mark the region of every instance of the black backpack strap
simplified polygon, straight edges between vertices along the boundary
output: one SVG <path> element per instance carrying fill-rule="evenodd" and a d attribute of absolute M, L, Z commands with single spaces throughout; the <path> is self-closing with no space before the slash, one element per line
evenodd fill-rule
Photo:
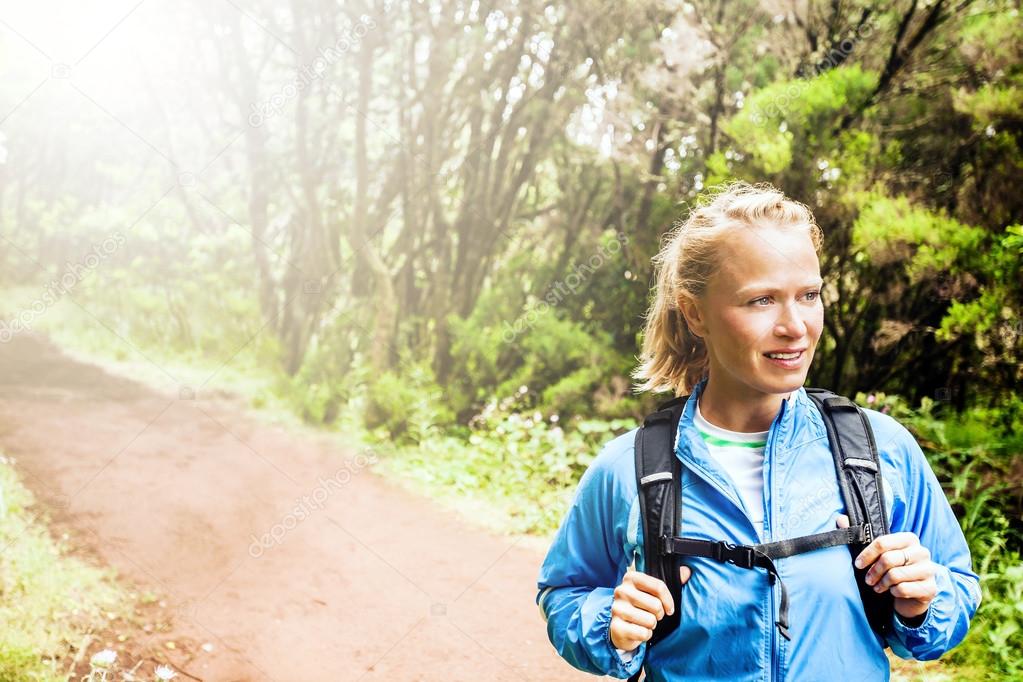
<path fill-rule="evenodd" d="M 890 532 L 884 498 L 880 460 L 871 428 L 865 414 L 853 401 L 822 388 L 805 388 L 806 392 L 821 412 L 834 459 L 839 487 L 851 526 L 865 526 L 868 531 L 862 542 L 849 544 L 849 550 L 853 559 L 875 538 Z M 863 581 L 869 567 L 858 569 L 854 567 L 854 573 L 868 620 L 874 632 L 883 637 L 890 631 L 894 608 L 894 598 L 889 590 L 879 594 Z"/>
<path fill-rule="evenodd" d="M 635 438 L 635 463 L 637 486 L 644 540 L 644 572 L 665 582 L 676 606 L 673 614 L 663 616 L 647 645 L 652 646 L 678 627 L 680 616 L 681 581 L 679 574 L 680 561 L 677 556 L 662 553 L 661 538 L 677 536 L 681 519 L 680 500 L 681 465 L 674 451 L 675 434 L 688 396 L 682 396 L 663 404 L 657 410 L 646 417 Z M 630 679 L 638 680 L 642 670 Z"/>
<path fill-rule="evenodd" d="M 788 618 L 788 592 L 774 562 L 778 559 L 837 546 L 863 542 L 870 532 L 868 526 L 860 525 L 806 536 L 750 546 L 738 545 L 725 541 L 711 541 L 679 537 L 661 537 L 661 553 L 682 556 L 697 556 L 723 563 L 730 563 L 740 568 L 750 570 L 756 568 L 766 569 L 772 585 L 779 583 L 781 596 L 776 625 L 781 635 L 787 640 L 791 640 Z"/>

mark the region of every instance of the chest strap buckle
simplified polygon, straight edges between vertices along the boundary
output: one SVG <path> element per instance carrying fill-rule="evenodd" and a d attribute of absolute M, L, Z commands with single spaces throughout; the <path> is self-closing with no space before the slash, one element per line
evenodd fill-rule
<path fill-rule="evenodd" d="M 714 559 L 719 562 L 726 562 L 745 569 L 752 569 L 754 566 L 754 552 L 752 547 L 741 545 L 736 545 L 726 541 L 720 541 L 714 544 Z"/>

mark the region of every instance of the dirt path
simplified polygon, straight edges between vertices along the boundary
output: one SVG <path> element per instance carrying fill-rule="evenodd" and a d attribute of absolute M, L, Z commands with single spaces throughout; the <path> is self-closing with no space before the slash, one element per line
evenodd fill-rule
<path fill-rule="evenodd" d="M 0 346 L 0 448 L 13 457 L 29 488 L 102 560 L 131 581 L 165 595 L 174 616 L 174 630 L 158 637 L 179 642 L 178 663 L 203 680 L 267 680 L 303 682 L 353 680 L 545 681 L 594 679 L 571 669 L 553 653 L 534 603 L 536 570 L 543 555 L 519 542 L 482 532 L 383 480 L 356 450 L 344 452 L 327 438 L 263 424 L 227 401 L 159 393 L 63 355 L 45 339 L 24 335 Z M 260 544 L 253 539 L 271 532 L 283 538 Z M 198 647 L 206 641 L 214 646 L 210 653 Z"/>

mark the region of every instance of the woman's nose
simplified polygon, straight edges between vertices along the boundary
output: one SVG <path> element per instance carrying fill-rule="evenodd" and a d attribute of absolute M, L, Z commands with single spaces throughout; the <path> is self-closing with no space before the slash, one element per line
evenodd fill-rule
<path fill-rule="evenodd" d="M 795 303 L 790 303 L 781 310 L 776 326 L 775 331 L 777 335 L 799 338 L 805 335 L 807 330 L 807 325 Z"/>

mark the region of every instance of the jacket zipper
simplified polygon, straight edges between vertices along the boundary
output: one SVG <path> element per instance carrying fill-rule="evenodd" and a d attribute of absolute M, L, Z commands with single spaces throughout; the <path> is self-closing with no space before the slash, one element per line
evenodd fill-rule
<path fill-rule="evenodd" d="M 772 681 L 780 679 L 777 633 L 775 625 L 776 601 L 774 593 L 774 586 L 770 584 L 768 624 L 771 655 L 768 680 Z M 744 511 L 720 484 L 700 465 L 695 460 L 687 461 L 685 457 L 681 457 L 683 463 L 719 492 L 741 511 Z M 789 406 L 787 400 L 783 400 L 781 410 L 770 427 L 764 453 L 765 463 L 769 461 L 768 456 L 779 424 Z M 770 494 L 769 481 L 765 479 L 765 523 L 767 524 L 765 542 L 773 541 L 773 528 L 771 522 L 770 506 L 766 499 L 773 499 L 773 494 Z M 741 514 L 753 530 L 755 539 L 760 537 L 760 532 L 745 513 Z M 773 481 L 773 467 L 770 472 L 770 477 Z"/>
<path fill-rule="evenodd" d="M 768 474 L 764 480 L 765 494 L 764 498 L 765 542 L 774 542 L 773 531 L 773 516 L 771 512 L 775 496 L 773 485 L 775 460 L 770 457 L 775 434 L 777 429 L 775 423 L 772 423 L 765 446 L 764 460 Z M 774 585 L 769 583 L 769 602 L 768 627 L 770 631 L 770 653 L 771 659 L 768 679 L 773 681 L 781 679 L 779 667 L 780 661 L 778 651 L 779 643 L 777 629 L 774 623 L 777 609 Z M 787 401 L 783 399 L 781 410 L 775 422 L 780 423 L 788 406 Z"/>

